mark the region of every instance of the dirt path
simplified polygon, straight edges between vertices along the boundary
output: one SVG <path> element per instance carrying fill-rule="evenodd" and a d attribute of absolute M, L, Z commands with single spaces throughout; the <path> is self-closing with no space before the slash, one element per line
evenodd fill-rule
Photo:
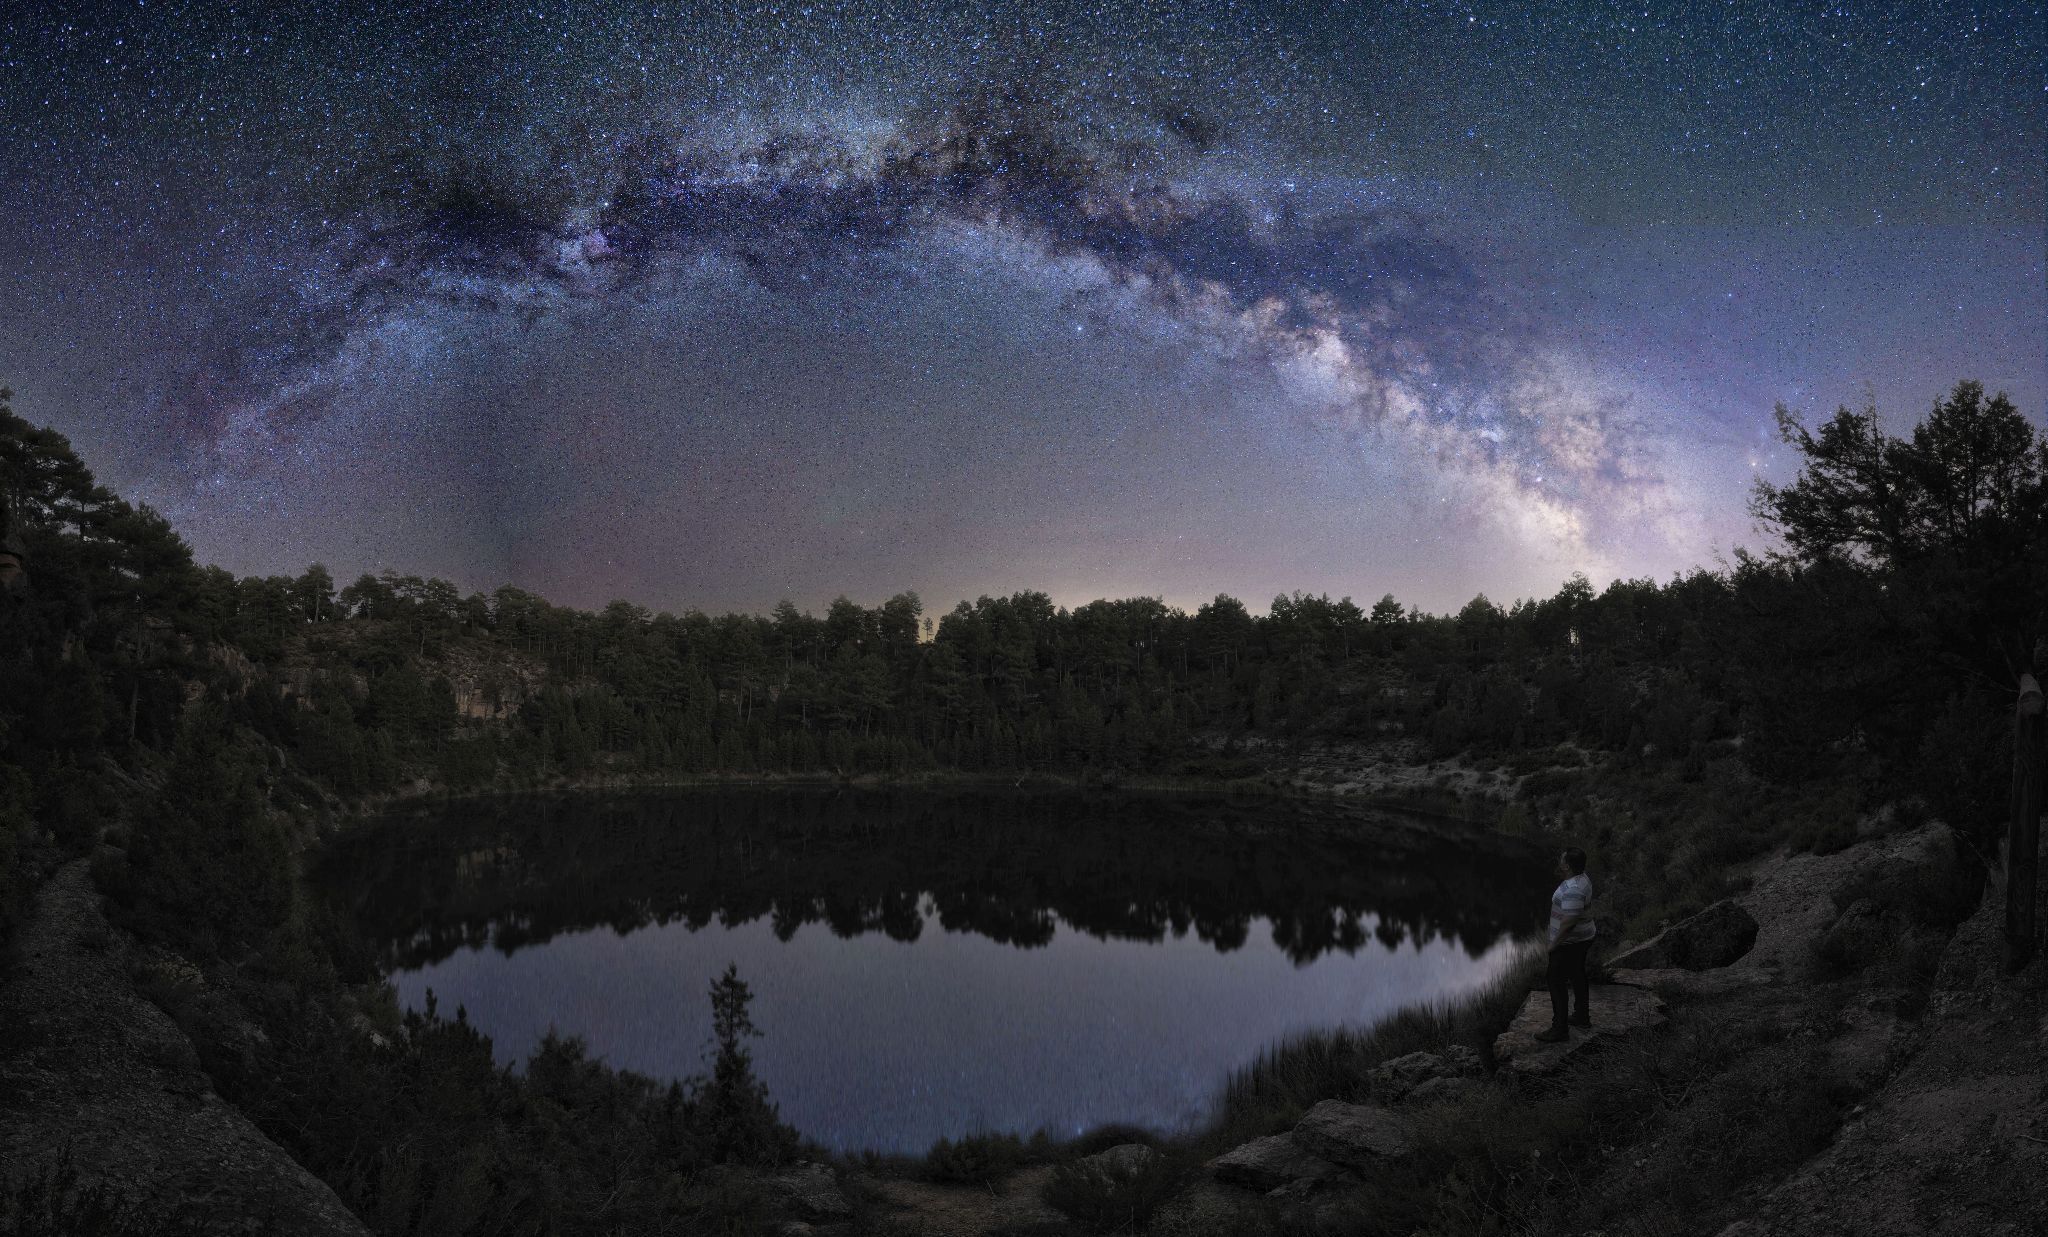
<path fill-rule="evenodd" d="M 1019 1170 L 999 1187 L 946 1185 L 896 1179 L 868 1179 L 866 1189 L 899 1210 L 891 1219 L 903 1237 L 982 1237 L 1003 1228 L 1055 1223 L 1065 1219 L 1041 1200 L 1039 1192 L 1052 1173 L 1049 1167 L 1039 1166 Z"/>
<path fill-rule="evenodd" d="M 0 997 L 0 1179 L 11 1185 L 46 1171 L 68 1152 L 84 1184 L 103 1183 L 150 1216 L 187 1218 L 246 1234 L 252 1217 L 270 1220 L 277 1231 L 311 1237 L 367 1237 L 367 1231 L 326 1185 L 298 1165 L 212 1090 L 188 1039 L 166 1014 L 136 994 L 125 970 L 123 937 L 109 930 L 84 860 L 63 867 L 40 891 L 35 912 L 16 940 L 17 962 Z"/>

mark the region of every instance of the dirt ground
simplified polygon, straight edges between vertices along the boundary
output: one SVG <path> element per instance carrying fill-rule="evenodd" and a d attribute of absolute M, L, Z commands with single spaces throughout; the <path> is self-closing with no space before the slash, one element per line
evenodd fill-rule
<path fill-rule="evenodd" d="M 2001 1237 L 2048 1232 L 2048 963 L 2038 960 L 2017 975 L 2003 975 L 1999 963 L 2004 906 L 1999 881 L 1992 881 L 1981 908 L 1956 931 L 1945 951 L 1925 1013 L 1897 1070 L 1857 1111 L 1834 1141 L 1756 1202 L 1753 1215 L 1724 1229 L 1722 1237 Z"/>

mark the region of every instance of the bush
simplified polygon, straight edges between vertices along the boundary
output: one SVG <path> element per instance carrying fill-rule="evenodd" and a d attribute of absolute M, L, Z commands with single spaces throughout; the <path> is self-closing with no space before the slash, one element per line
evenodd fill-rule
<path fill-rule="evenodd" d="M 1028 1144 L 1014 1134 L 983 1132 L 968 1135 L 957 1141 L 941 1138 L 935 1142 L 925 1158 L 922 1175 L 932 1182 L 987 1185 L 1000 1182 L 1028 1163 L 1041 1162 L 1050 1155 L 1050 1139 L 1041 1131 L 1033 1135 Z"/>
<path fill-rule="evenodd" d="M 1188 1170 L 1186 1162 L 1164 1154 L 1149 1157 L 1142 1165 L 1130 1172 L 1113 1171 L 1078 1162 L 1058 1165 L 1041 1192 L 1045 1202 L 1096 1233 L 1138 1231 L 1173 1193 Z"/>

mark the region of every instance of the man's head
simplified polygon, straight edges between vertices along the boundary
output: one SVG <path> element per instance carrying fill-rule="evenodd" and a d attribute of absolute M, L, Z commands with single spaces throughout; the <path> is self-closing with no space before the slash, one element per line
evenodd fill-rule
<path fill-rule="evenodd" d="M 1582 874 L 1585 870 L 1587 860 L 1584 850 L 1574 847 L 1564 849 L 1560 854 L 1556 870 L 1559 875 L 1565 877 Z"/>

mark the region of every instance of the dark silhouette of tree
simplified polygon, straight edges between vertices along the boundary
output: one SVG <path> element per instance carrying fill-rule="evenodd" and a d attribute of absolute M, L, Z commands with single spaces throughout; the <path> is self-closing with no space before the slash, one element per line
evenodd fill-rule
<path fill-rule="evenodd" d="M 736 965 L 731 963 L 709 989 L 713 1013 L 713 1069 L 701 1100 L 715 1159 L 721 1162 L 773 1164 L 789 1149 L 766 1088 L 753 1074 L 751 1053 L 744 1042 L 761 1034 L 751 1019 L 749 1008 L 753 995 L 748 985 L 739 978 Z"/>

